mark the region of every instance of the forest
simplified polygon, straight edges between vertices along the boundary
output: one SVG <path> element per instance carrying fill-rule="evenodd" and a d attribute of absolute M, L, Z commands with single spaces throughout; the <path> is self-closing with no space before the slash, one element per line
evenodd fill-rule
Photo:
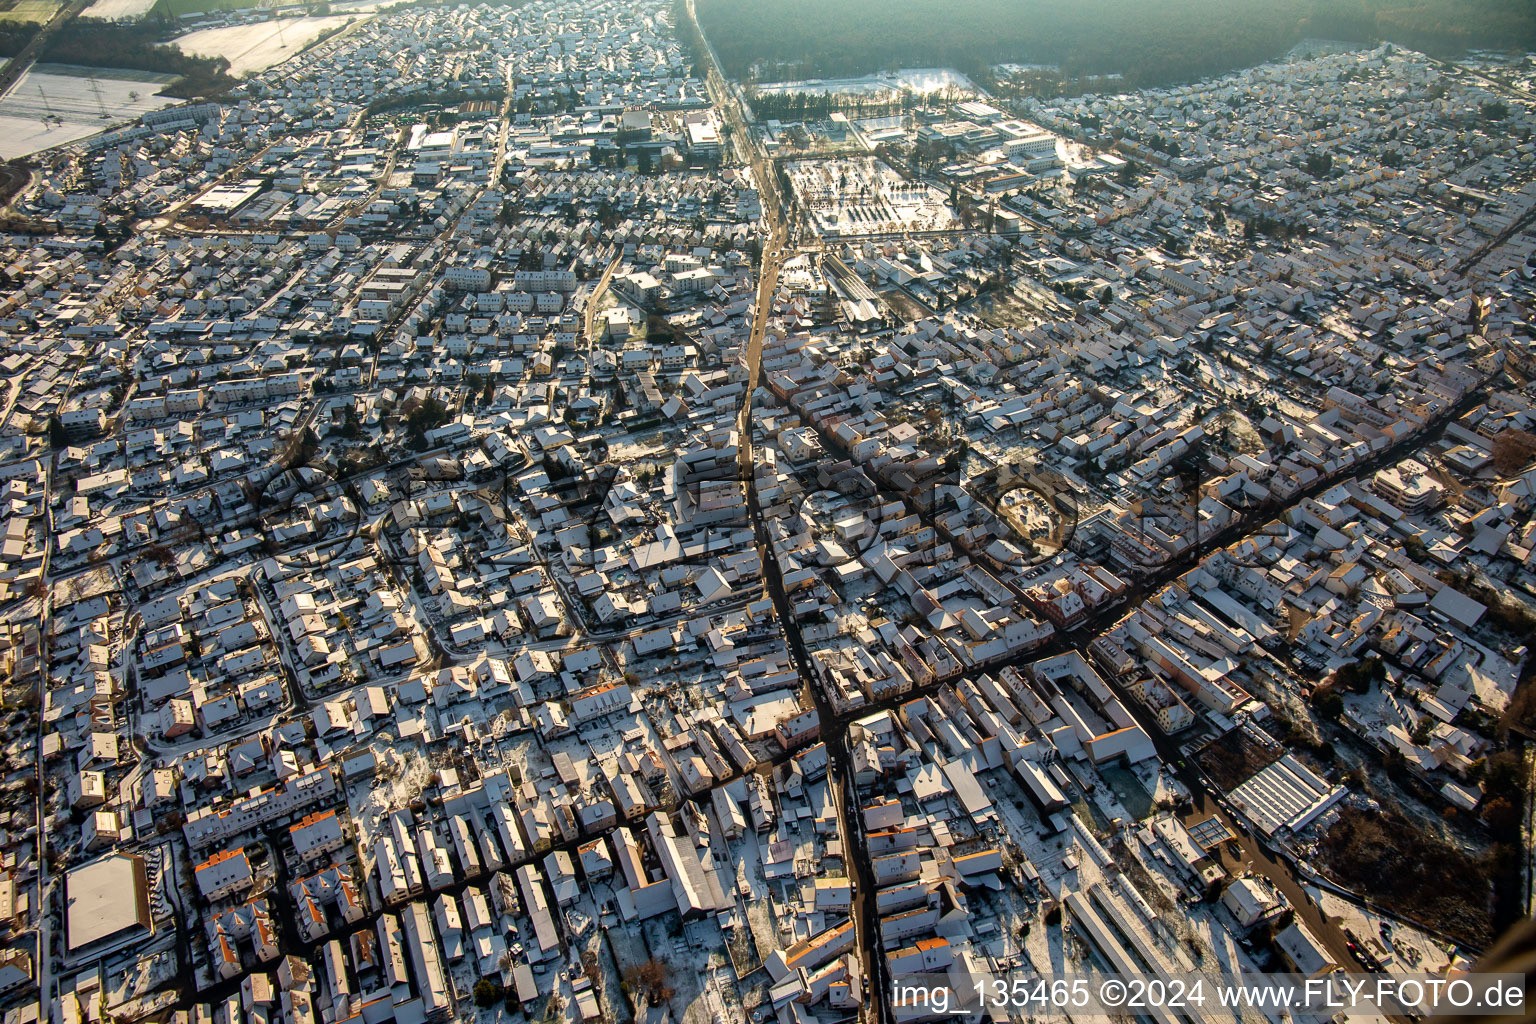
<path fill-rule="evenodd" d="M 950 66 L 985 81 L 987 65 L 1006 61 L 1057 65 L 1067 77 L 1120 73 L 1126 86 L 1156 86 L 1195 79 L 1276 58 L 1304 39 L 1322 39 L 1361 43 L 1387 41 L 1447 57 L 1476 47 L 1536 48 L 1536 5 L 1527 0 L 1212 0 L 890 0 L 777 0 L 769 4 L 736 0 L 697 0 L 698 17 L 728 74 L 747 80 L 769 81 L 859 75 L 901 67 Z"/>

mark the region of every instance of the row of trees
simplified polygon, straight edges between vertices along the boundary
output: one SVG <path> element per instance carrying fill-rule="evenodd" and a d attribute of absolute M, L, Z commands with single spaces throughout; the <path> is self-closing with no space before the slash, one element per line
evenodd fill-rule
<path fill-rule="evenodd" d="M 825 120 L 834 112 L 843 112 L 854 118 L 870 117 L 905 113 L 915 105 L 915 97 L 909 92 L 885 93 L 870 95 L 862 93 L 804 92 L 780 92 L 766 93 L 750 89 L 748 99 L 754 114 L 759 120 L 770 119 L 792 122 L 812 122 Z"/>

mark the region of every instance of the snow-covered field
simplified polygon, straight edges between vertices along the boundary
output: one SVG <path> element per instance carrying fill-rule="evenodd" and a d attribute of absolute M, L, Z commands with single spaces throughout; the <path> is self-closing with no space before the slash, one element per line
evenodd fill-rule
<path fill-rule="evenodd" d="M 96 1 L 82 12 L 82 17 L 109 20 L 131 20 L 141 17 L 149 12 L 157 0 L 94 0 Z"/>
<path fill-rule="evenodd" d="M 0 101 L 0 156 L 7 159 L 26 155 L 81 139 L 133 120 L 143 114 L 178 103 L 175 98 L 155 95 L 162 86 L 174 80 L 173 76 L 118 69 L 89 69 L 65 65 L 35 64 Z"/>
<path fill-rule="evenodd" d="M 901 69 L 894 73 L 883 73 L 857 78 L 825 80 L 821 79 L 763 84 L 757 90 L 764 94 L 785 93 L 862 95 L 876 97 L 908 91 L 921 95 L 938 92 L 951 87 L 972 92 L 975 86 L 964 74 L 949 68 L 923 68 L 919 69 Z"/>
<path fill-rule="evenodd" d="M 350 20 L 349 16 L 334 15 L 318 17 L 285 18 L 247 25 L 239 25 L 199 30 L 176 38 L 174 42 L 185 53 L 198 56 L 227 57 L 231 64 L 231 74 L 238 76 L 260 71 L 282 62 L 299 53 L 325 32 L 343 26 Z"/>
<path fill-rule="evenodd" d="M 62 4 L 61 0 L 18 0 L 15 4 L 0 13 L 0 22 L 35 22 L 41 25 L 49 20 Z"/>

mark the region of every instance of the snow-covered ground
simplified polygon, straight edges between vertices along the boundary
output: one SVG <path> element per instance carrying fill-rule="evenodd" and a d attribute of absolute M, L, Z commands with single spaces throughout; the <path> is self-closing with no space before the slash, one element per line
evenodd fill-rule
<path fill-rule="evenodd" d="M 10 22 L 17 23 L 34 22 L 40 24 L 46 23 L 62 5 L 60 0 L 20 0 L 0 14 L 0 22 Z"/>
<path fill-rule="evenodd" d="M 1441 972 L 1451 964 L 1451 957 L 1444 944 L 1420 930 L 1374 913 L 1333 893 L 1314 886 L 1308 886 L 1323 911 L 1340 922 L 1369 953 L 1379 959 L 1388 956 L 1384 963 L 1384 970 L 1401 973 Z"/>
<path fill-rule="evenodd" d="M 38 64 L 29 69 L 0 101 L 0 159 L 24 156 L 94 135 L 178 102 L 175 98 L 157 95 L 158 90 L 175 77 L 118 69 L 88 69 L 67 65 Z"/>
<path fill-rule="evenodd" d="M 230 74 L 238 76 L 260 71 L 282 62 L 299 53 L 324 33 L 344 25 L 351 19 L 343 14 L 318 17 L 284 18 L 246 25 L 238 25 L 198 30 L 179 37 L 173 41 L 184 53 L 208 57 L 227 57 L 231 64 Z"/>
<path fill-rule="evenodd" d="M 155 0 L 96 0 L 93 4 L 82 12 L 82 17 L 110 20 L 129 20 L 138 18 L 148 13 L 154 5 Z"/>
<path fill-rule="evenodd" d="M 763 94 L 782 93 L 864 95 L 872 97 L 908 91 L 924 95 L 952 88 L 975 92 L 975 86 L 964 74 L 949 68 L 921 68 L 917 69 L 901 69 L 893 73 L 883 73 L 856 78 L 834 79 L 814 79 L 764 84 L 757 88 Z"/>

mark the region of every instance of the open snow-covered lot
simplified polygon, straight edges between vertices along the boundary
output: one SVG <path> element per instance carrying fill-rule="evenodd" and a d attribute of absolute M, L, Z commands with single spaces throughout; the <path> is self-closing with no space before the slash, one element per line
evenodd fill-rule
<path fill-rule="evenodd" d="M 280 63 L 299 53 L 326 32 L 346 24 L 352 16 L 334 15 L 317 17 L 284 18 L 256 23 L 198 30 L 176 38 L 174 42 L 184 53 L 206 57 L 227 57 L 231 64 L 230 73 L 237 76 L 259 71 Z"/>
<path fill-rule="evenodd" d="M 96 1 L 82 12 L 82 17 L 110 20 L 130 20 L 145 16 L 152 8 L 157 0 L 94 0 Z"/>
<path fill-rule="evenodd" d="M 61 0 L 17 0 L 11 5 L 0 4 L 0 21 L 46 23 L 62 5 Z"/>
<path fill-rule="evenodd" d="M 159 89 L 174 80 L 174 76 L 119 69 L 82 68 L 70 65 L 38 64 L 29 69 L 0 101 L 0 156 L 7 159 L 23 156 L 81 139 L 133 120 L 141 115 L 179 102 L 173 97 L 157 95 Z"/>

